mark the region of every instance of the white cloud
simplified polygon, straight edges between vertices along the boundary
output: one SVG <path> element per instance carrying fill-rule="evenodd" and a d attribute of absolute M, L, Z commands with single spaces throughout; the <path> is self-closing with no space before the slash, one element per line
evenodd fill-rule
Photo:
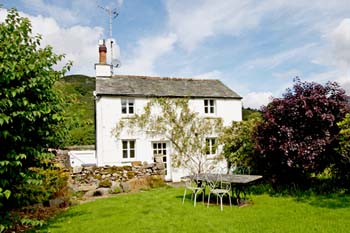
<path fill-rule="evenodd" d="M 294 48 L 268 56 L 260 57 L 247 62 L 241 66 L 243 67 L 241 68 L 248 69 L 254 69 L 264 67 L 262 68 L 268 69 L 272 69 L 286 62 L 288 62 L 292 60 L 299 60 L 301 56 L 302 57 L 304 58 L 311 55 L 313 49 L 315 48 L 316 44 L 312 43 L 310 43 L 300 47 Z"/>
<path fill-rule="evenodd" d="M 81 21 L 77 13 L 78 12 L 71 8 L 65 8 L 55 5 L 51 3 L 44 2 L 43 0 L 24 0 L 26 1 L 22 1 L 25 5 L 33 9 L 37 12 L 41 12 L 45 13 L 49 16 L 65 24 L 75 24 L 80 21 Z"/>
<path fill-rule="evenodd" d="M 329 37 L 330 37 L 330 41 L 332 48 L 333 55 L 336 60 L 336 64 L 339 68 L 343 68 L 347 69 L 350 68 L 350 18 L 346 18 L 348 19 L 343 19 L 340 23 L 331 33 Z"/>
<path fill-rule="evenodd" d="M 262 106 L 266 106 L 271 100 L 272 96 L 272 93 L 270 92 L 251 92 L 244 96 L 243 97 L 243 106 L 246 108 L 260 109 Z"/>
<path fill-rule="evenodd" d="M 66 54 L 65 61 L 72 60 L 73 62 L 73 67 L 71 73 L 80 73 L 90 75 L 94 75 L 94 63 L 98 62 L 98 40 L 102 38 L 103 28 L 97 27 L 74 26 L 65 28 L 60 26 L 55 19 L 41 16 L 33 16 L 20 12 L 21 16 L 29 18 L 32 24 L 33 34 L 42 34 L 42 46 L 51 45 L 53 48 L 55 53 L 60 54 Z M 6 18 L 6 11 L 0 11 L 0 20 Z"/>
<path fill-rule="evenodd" d="M 173 50 L 175 43 L 177 39 L 174 34 L 168 34 L 164 35 L 160 35 L 152 37 L 144 38 L 139 41 L 136 47 L 132 52 L 131 56 L 127 57 L 124 62 L 122 61 L 123 64 L 121 68 L 115 70 L 115 73 L 131 74 L 144 75 L 156 75 L 155 68 L 155 64 L 157 60 L 167 53 Z"/>
<path fill-rule="evenodd" d="M 216 1 L 214 2 L 210 0 L 196 1 L 187 1 L 169 0 L 167 3 L 167 9 L 169 17 L 169 23 L 170 29 L 174 31 L 179 37 L 181 45 L 188 50 L 194 49 L 203 39 L 220 33 L 229 34 L 238 34 L 242 31 L 257 26 L 259 20 L 255 16 L 257 12 L 256 12 L 255 8 L 250 7 L 252 1 Z"/>
<path fill-rule="evenodd" d="M 262 1 L 258 0 L 247 0 L 243 1 L 235 0 L 217 0 L 214 2 L 211 0 L 198 0 L 194 1 L 180 0 L 168 0 L 166 3 L 168 13 L 170 30 L 176 33 L 182 47 L 190 51 L 208 37 L 217 36 L 222 34 L 236 36 L 258 28 L 266 21 L 274 22 L 279 21 L 283 22 L 284 26 L 292 25 L 304 28 L 304 31 L 315 33 L 319 33 L 327 29 L 340 14 L 345 14 L 349 8 L 349 0 L 338 0 L 334 1 L 324 0 L 318 0 L 317 3 L 312 1 L 308 2 L 304 0 L 266 0 Z"/>

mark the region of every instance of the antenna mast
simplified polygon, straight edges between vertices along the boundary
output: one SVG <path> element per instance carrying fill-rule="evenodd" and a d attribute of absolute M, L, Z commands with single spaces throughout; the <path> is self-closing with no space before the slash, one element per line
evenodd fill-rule
<path fill-rule="evenodd" d="M 112 23 L 113 19 L 115 19 L 119 14 L 116 8 L 112 9 L 108 7 L 103 7 L 99 5 L 98 6 L 99 8 L 107 12 L 107 13 L 109 17 L 109 29 L 110 45 L 111 60 L 112 62 L 113 56 L 113 48 L 112 31 Z"/>

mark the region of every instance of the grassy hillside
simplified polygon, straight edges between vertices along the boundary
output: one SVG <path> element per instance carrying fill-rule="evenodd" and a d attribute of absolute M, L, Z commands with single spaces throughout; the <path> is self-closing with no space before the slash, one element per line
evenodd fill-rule
<path fill-rule="evenodd" d="M 65 101 L 65 115 L 66 126 L 68 130 L 64 146 L 81 145 L 90 145 L 95 143 L 94 114 L 94 103 L 93 92 L 95 88 L 95 80 L 94 78 L 82 75 L 70 75 L 61 79 L 56 85 L 56 87 L 62 95 Z"/>

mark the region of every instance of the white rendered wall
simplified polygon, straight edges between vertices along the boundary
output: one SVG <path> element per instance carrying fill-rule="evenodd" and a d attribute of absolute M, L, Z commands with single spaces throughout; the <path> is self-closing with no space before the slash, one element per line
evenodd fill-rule
<path fill-rule="evenodd" d="M 152 138 L 141 132 L 134 132 L 131 134 L 126 130 L 122 131 L 118 139 L 115 137 L 115 133 L 113 131 L 118 121 L 122 119 L 121 108 L 121 97 L 103 96 L 98 96 L 96 102 L 96 132 L 97 138 L 96 142 L 97 150 L 97 166 L 112 165 L 120 166 L 130 164 L 131 161 L 140 161 L 149 163 L 153 163 L 153 157 L 152 142 L 163 141 L 167 140 L 164 138 Z M 229 126 L 232 121 L 242 121 L 242 105 L 241 100 L 229 99 L 215 99 L 215 114 L 209 115 L 204 113 L 204 99 L 191 99 L 188 104 L 192 110 L 199 112 L 200 116 L 221 117 L 223 120 L 225 126 Z M 129 140 L 136 140 L 135 151 L 135 159 L 122 159 L 122 144 L 121 140 Z M 135 100 L 134 105 L 135 113 L 141 114 L 149 99 L 145 98 L 132 98 Z M 179 181 L 181 176 L 185 176 L 188 172 L 181 168 L 172 169 L 172 181 Z M 224 167 L 226 166 L 226 161 L 222 161 L 219 166 Z M 170 150 L 168 154 L 172 154 Z"/>

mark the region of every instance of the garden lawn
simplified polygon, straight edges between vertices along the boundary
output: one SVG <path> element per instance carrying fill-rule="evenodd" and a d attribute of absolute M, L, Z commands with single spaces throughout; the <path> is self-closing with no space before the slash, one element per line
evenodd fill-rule
<path fill-rule="evenodd" d="M 208 208 L 200 202 L 194 207 L 188 196 L 183 207 L 182 202 L 183 188 L 175 188 L 165 187 L 152 190 L 120 195 L 109 198 L 99 199 L 95 201 L 72 207 L 66 212 L 51 220 L 40 232 L 75 232 L 79 233 L 98 232 L 106 233 L 115 232 L 133 232 L 138 233 L 169 232 L 241 232 L 266 232 L 270 233 L 277 232 L 338 232 L 350 232 L 350 195 L 315 196 L 302 198 L 284 197 L 272 197 L 266 194 L 252 196 L 255 204 L 241 208 L 225 206 L 223 213 L 218 206 L 212 205 Z"/>

